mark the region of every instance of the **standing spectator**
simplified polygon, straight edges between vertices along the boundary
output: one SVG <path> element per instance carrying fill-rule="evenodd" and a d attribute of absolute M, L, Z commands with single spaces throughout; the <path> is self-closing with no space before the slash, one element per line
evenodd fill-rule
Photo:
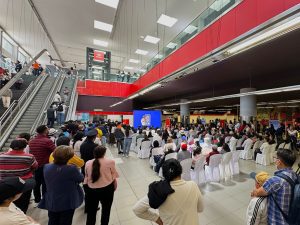
<path fill-rule="evenodd" d="M 83 181 L 84 177 L 78 170 L 76 166 L 71 165 L 67 165 L 67 163 L 74 155 L 74 150 L 69 146 L 63 145 L 58 147 L 57 147 L 53 153 L 54 163 L 45 165 L 44 172 L 45 181 L 47 189 L 40 204 L 39 203 L 39 208 L 48 210 L 48 214 L 49 220 L 48 225 L 71 225 L 75 209 L 81 205 L 83 201 L 83 192 L 79 184 Z"/>
<path fill-rule="evenodd" d="M 54 123 L 55 119 L 55 110 L 53 109 L 53 105 L 49 105 L 51 106 L 47 109 L 47 117 L 48 121 L 47 126 L 50 126 L 48 127 L 53 128 Z"/>
<path fill-rule="evenodd" d="M 24 82 L 23 78 L 20 77 L 15 83 L 15 85 L 14 85 L 17 90 L 20 90 L 22 85 Z"/>
<path fill-rule="evenodd" d="M 60 127 L 63 123 L 64 125 L 65 119 L 65 114 L 67 106 L 63 103 L 65 102 L 61 102 L 61 104 L 60 102 L 56 110 L 57 112 L 57 122 Z"/>
<path fill-rule="evenodd" d="M 38 76 L 39 74 L 38 69 L 39 71 L 39 65 L 37 61 L 36 61 L 32 64 L 32 68 L 33 70 L 32 71 L 34 76 Z"/>
<path fill-rule="evenodd" d="M 7 89 L 2 95 L 2 100 L 4 108 L 9 108 L 11 100 L 12 96 L 13 98 L 13 94 L 11 90 L 12 89 Z"/>
<path fill-rule="evenodd" d="M 44 70 L 42 66 L 40 65 L 42 64 L 39 64 L 38 71 L 38 76 L 39 74 L 40 76 L 43 71 Z"/>
<path fill-rule="evenodd" d="M 246 216 L 247 225 L 267 225 L 267 198 L 265 197 L 256 197 L 252 198 L 248 206 Z M 251 173 L 249 176 L 255 180 L 255 188 L 257 189 L 261 187 L 265 182 L 270 177 L 268 173 L 264 172 L 259 172 L 261 173 Z"/>
<path fill-rule="evenodd" d="M 290 178 L 294 183 L 297 179 L 297 175 L 292 169 L 293 165 L 296 161 L 296 157 L 295 153 L 291 150 L 287 149 L 278 149 L 275 164 L 278 170 L 274 174 L 274 176 L 267 180 L 263 185 L 263 186 L 252 191 L 251 196 L 254 197 L 259 197 L 268 196 L 268 224 L 277 225 L 286 225 L 290 224 L 286 221 L 287 216 L 289 212 L 291 200 L 293 192 L 292 188 L 289 182 Z"/>
<path fill-rule="evenodd" d="M 46 189 L 43 170 L 44 170 L 44 165 L 48 163 L 50 154 L 54 151 L 55 147 L 54 143 L 48 138 L 48 135 L 49 131 L 47 126 L 43 125 L 42 125 L 38 127 L 37 126 L 36 133 L 37 131 L 37 136 L 30 141 L 29 144 L 30 153 L 34 155 L 38 163 L 38 168 L 35 172 L 34 176 L 36 181 L 36 185 L 34 189 L 34 191 L 35 203 L 39 203 L 41 200 L 41 185 L 42 187 L 42 194 L 44 194 L 46 190 Z"/>
<path fill-rule="evenodd" d="M 125 132 L 124 147 L 123 156 L 125 157 L 129 157 L 129 153 L 131 144 L 132 143 L 132 139 L 133 131 L 132 133 L 131 129 L 129 125 L 127 126 L 126 127 Z"/>
<path fill-rule="evenodd" d="M 117 180 L 116 180 L 119 176 L 116 170 L 114 161 L 110 159 L 104 158 L 106 151 L 106 147 L 102 146 L 99 146 L 94 149 L 94 159 L 90 160 L 86 163 L 85 172 L 85 178 L 84 182 L 87 186 L 87 193 L 89 200 L 87 207 L 87 220 L 86 225 L 95 225 L 96 221 L 96 217 L 99 200 L 102 206 L 101 221 L 101 225 L 109 225 L 110 212 L 114 196 L 114 192 L 117 187 Z"/>
<path fill-rule="evenodd" d="M 117 125 L 117 127 L 114 132 L 115 137 L 117 141 L 118 154 L 121 154 L 123 152 L 124 146 L 124 139 L 125 135 L 122 129 L 123 129 L 121 125 L 123 125 L 119 122 Z"/>
<path fill-rule="evenodd" d="M 35 221 L 30 217 L 25 215 L 13 202 L 16 202 L 22 195 L 22 194 L 30 191 L 34 188 L 35 183 L 33 179 L 26 180 L 26 181 L 19 177 L 11 177 L 0 180 L 0 207 L 1 211 L 0 224 L 7 225 L 39 225 L 39 223 Z"/>
<path fill-rule="evenodd" d="M 53 103 L 56 103 L 57 104 L 61 102 L 61 97 L 59 93 L 60 92 L 57 92 L 54 97 Z"/>
<path fill-rule="evenodd" d="M 16 62 L 15 69 L 15 70 L 17 73 L 22 69 L 22 65 L 19 60 Z"/>
<path fill-rule="evenodd" d="M 64 101 L 65 102 L 69 101 L 68 100 L 69 95 L 70 91 L 68 88 L 69 87 L 65 87 L 63 91 Z"/>
<path fill-rule="evenodd" d="M 27 145 L 27 140 L 23 139 L 12 140 L 10 147 L 12 150 L 0 155 L 0 180 L 9 177 L 19 177 L 25 180 L 32 179 L 34 170 L 38 168 L 38 164 L 35 158 L 32 154 L 25 153 L 24 150 Z M 24 192 L 20 198 L 14 202 L 16 206 L 22 210 L 25 214 L 27 211 L 31 195 L 31 190 L 26 191 L 28 192 Z"/>

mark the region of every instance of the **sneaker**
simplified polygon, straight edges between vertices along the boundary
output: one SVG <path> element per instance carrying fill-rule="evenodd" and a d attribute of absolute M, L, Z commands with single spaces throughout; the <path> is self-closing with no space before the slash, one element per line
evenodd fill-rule
<path fill-rule="evenodd" d="M 125 157 L 125 154 L 124 154 L 121 156 Z"/>
<path fill-rule="evenodd" d="M 130 157 L 128 156 L 130 155 L 126 155 L 126 158 Z"/>

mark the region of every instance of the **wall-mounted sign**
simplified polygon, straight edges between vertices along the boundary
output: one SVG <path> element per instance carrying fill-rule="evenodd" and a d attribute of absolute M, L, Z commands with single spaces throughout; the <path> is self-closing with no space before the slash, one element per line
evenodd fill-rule
<path fill-rule="evenodd" d="M 94 61 L 103 62 L 104 62 L 104 60 L 105 52 L 96 50 L 94 50 Z"/>

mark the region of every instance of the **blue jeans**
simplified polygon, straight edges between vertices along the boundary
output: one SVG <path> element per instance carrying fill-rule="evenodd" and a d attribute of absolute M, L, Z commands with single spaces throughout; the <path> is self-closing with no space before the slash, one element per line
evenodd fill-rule
<path fill-rule="evenodd" d="M 103 146 L 106 146 L 106 136 L 103 135 L 101 138 L 101 142 Z"/>
<path fill-rule="evenodd" d="M 61 125 L 65 122 L 65 113 L 61 112 L 57 112 L 57 122 L 60 126 Z"/>
<path fill-rule="evenodd" d="M 125 138 L 124 141 L 124 152 L 123 150 L 124 155 L 129 155 L 130 147 L 132 142 L 132 138 Z"/>

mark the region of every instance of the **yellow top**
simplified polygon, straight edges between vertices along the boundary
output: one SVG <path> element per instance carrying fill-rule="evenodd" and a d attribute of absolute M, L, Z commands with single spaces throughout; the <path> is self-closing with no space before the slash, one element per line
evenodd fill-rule
<path fill-rule="evenodd" d="M 84 164 L 84 160 L 79 157 L 78 156 L 74 154 L 74 155 L 68 162 L 69 165 L 74 165 L 78 167 L 79 168 L 81 168 Z M 52 152 L 49 158 L 49 162 L 52 163 L 53 163 L 54 159 L 53 157 L 53 153 Z"/>

